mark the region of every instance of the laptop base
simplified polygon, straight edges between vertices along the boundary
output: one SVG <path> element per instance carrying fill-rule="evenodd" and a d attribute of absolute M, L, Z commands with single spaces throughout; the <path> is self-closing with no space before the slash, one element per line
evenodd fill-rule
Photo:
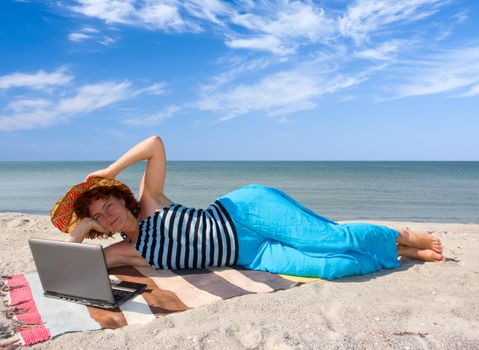
<path fill-rule="evenodd" d="M 141 293 L 147 286 L 144 284 L 134 283 L 138 287 L 134 290 L 129 290 L 121 288 L 112 288 L 112 291 L 115 298 L 114 304 L 104 300 L 91 299 L 75 297 L 76 296 L 64 295 L 53 292 L 43 292 L 44 296 L 47 297 L 76 303 L 89 306 L 107 309 L 113 309 L 117 308 L 122 304 L 128 300 Z"/>

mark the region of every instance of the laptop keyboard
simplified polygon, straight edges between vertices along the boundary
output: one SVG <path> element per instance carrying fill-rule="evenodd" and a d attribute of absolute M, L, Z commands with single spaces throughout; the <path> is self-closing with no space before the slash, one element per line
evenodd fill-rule
<path fill-rule="evenodd" d="M 115 301 L 120 301 L 125 299 L 132 294 L 133 294 L 133 292 L 119 289 L 112 289 L 112 293 Z"/>

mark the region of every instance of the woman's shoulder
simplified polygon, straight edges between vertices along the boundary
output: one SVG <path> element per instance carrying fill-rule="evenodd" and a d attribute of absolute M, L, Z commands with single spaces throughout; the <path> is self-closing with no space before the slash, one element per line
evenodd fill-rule
<path fill-rule="evenodd" d="M 143 220 L 150 216 L 156 212 L 169 206 L 175 203 L 163 194 L 157 198 L 153 198 L 143 195 L 140 201 L 140 212 L 138 216 L 139 220 Z"/>

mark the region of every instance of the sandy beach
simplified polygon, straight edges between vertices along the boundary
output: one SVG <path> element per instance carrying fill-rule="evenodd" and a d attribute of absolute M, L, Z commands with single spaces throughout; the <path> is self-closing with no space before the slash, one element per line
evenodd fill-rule
<path fill-rule="evenodd" d="M 128 326 L 121 329 L 65 334 L 31 348 L 38 349 L 93 349 L 97 348 L 130 349 L 319 349 L 479 349 L 479 260 L 476 255 L 479 250 L 479 224 L 466 224 L 391 222 L 369 221 L 394 227 L 404 226 L 433 233 L 441 239 L 445 248 L 446 262 L 426 263 L 402 258 L 400 269 L 387 270 L 364 276 L 355 276 L 333 281 L 315 281 L 284 291 L 266 294 L 248 295 L 160 318 L 141 326 Z M 0 213 L 1 275 L 7 275 L 35 271 L 34 265 L 27 242 L 28 237 L 60 239 L 66 238 L 51 225 L 48 216 L 13 213 Z M 9 328 L 8 321 L 2 313 L 0 322 L 2 329 Z M 97 241 L 104 245 L 115 243 L 115 239 Z"/>

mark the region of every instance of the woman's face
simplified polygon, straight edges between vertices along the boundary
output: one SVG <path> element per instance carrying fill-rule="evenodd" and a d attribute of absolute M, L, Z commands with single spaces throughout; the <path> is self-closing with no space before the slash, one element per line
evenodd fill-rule
<path fill-rule="evenodd" d="M 108 198 L 104 199 L 100 198 L 92 201 L 89 206 L 89 212 L 91 217 L 96 220 L 108 231 L 112 232 L 116 232 L 121 231 L 124 226 L 126 225 L 128 217 L 128 210 L 125 205 L 125 201 L 123 199 L 119 199 L 113 196 L 109 196 Z"/>

